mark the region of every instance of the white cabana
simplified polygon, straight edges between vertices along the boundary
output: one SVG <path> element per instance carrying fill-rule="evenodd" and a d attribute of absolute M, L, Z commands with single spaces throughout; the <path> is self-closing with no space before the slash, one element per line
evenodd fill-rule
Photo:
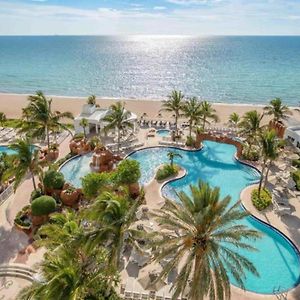
<path fill-rule="evenodd" d="M 94 130 L 98 134 L 100 130 L 104 128 L 107 124 L 104 120 L 105 116 L 109 114 L 110 109 L 105 109 L 99 108 L 94 105 L 84 104 L 86 105 L 83 105 L 82 111 L 74 120 L 74 125 L 75 133 L 82 133 L 84 132 L 83 128 L 80 124 L 80 123 L 82 119 L 86 119 L 88 121 L 88 125 L 85 129 L 86 133 L 88 134 Z M 135 126 L 137 121 L 137 117 L 135 114 L 131 113 L 129 119 L 126 121 L 132 122 L 135 128 Z"/>

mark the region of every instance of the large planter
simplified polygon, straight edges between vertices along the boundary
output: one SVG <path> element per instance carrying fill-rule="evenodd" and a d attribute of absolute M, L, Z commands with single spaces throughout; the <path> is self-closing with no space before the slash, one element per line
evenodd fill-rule
<path fill-rule="evenodd" d="M 130 196 L 135 199 L 136 198 L 140 195 L 140 188 L 139 183 L 133 183 L 128 185 L 129 191 Z"/>
<path fill-rule="evenodd" d="M 60 196 L 61 200 L 64 205 L 71 206 L 71 207 L 77 204 L 79 200 L 80 196 L 81 195 L 79 189 L 78 191 L 77 189 L 70 193 L 68 190 L 65 190 L 61 191 Z"/>
<path fill-rule="evenodd" d="M 58 158 L 59 154 L 59 150 L 49 150 L 47 154 L 47 160 L 50 161 L 54 161 Z"/>
<path fill-rule="evenodd" d="M 39 226 L 44 224 L 48 222 L 49 221 L 49 217 L 48 215 L 34 216 L 32 214 L 31 218 L 33 227 L 34 226 Z"/>

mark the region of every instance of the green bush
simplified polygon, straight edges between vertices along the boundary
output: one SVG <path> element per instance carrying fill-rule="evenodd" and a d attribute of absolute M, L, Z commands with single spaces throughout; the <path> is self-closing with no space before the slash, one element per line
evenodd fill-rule
<path fill-rule="evenodd" d="M 73 136 L 73 140 L 78 141 L 84 138 L 84 133 L 77 133 Z"/>
<path fill-rule="evenodd" d="M 56 209 L 56 202 L 54 198 L 49 196 L 42 196 L 37 198 L 31 203 L 31 207 L 32 215 L 35 216 L 47 215 L 55 211 Z"/>
<path fill-rule="evenodd" d="M 90 141 L 90 145 L 92 149 L 96 149 L 94 148 L 101 145 L 101 141 L 99 137 L 98 136 L 94 136 L 90 139 L 89 143 Z"/>
<path fill-rule="evenodd" d="M 254 189 L 251 194 L 251 199 L 254 206 L 260 211 L 268 207 L 272 202 L 272 197 L 270 192 L 266 189 L 262 189 L 260 194 L 260 198 L 258 195 L 258 189 Z"/>
<path fill-rule="evenodd" d="M 115 178 L 116 181 L 121 184 L 130 184 L 135 183 L 139 180 L 141 175 L 140 168 L 140 163 L 135 160 L 130 159 L 126 159 L 122 161 L 121 161 L 118 166 L 116 171 Z"/>
<path fill-rule="evenodd" d="M 293 171 L 291 175 L 293 180 L 294 180 L 294 181 L 296 185 L 296 188 L 299 192 L 300 190 L 300 170 L 298 170 L 294 172 Z"/>
<path fill-rule="evenodd" d="M 51 169 L 47 171 L 46 171 L 44 176 L 43 183 L 45 187 L 45 188 L 52 189 L 62 189 L 64 185 L 65 182 L 64 175 L 60 172 Z"/>
<path fill-rule="evenodd" d="M 36 189 L 38 190 L 33 190 L 31 194 L 31 201 L 32 201 L 37 198 L 43 195 L 43 193 L 41 189 Z"/>
<path fill-rule="evenodd" d="M 170 164 L 166 164 L 159 168 L 159 169 L 156 174 L 156 180 L 163 180 L 171 176 L 176 175 L 178 174 L 179 168 L 178 166 L 174 165 L 173 168 Z"/>
<path fill-rule="evenodd" d="M 300 159 L 296 159 L 292 160 L 292 165 L 298 168 L 300 168 Z"/>
<path fill-rule="evenodd" d="M 188 136 L 186 140 L 186 146 L 190 147 L 194 147 L 195 143 L 195 139 L 192 137 Z"/>
<path fill-rule="evenodd" d="M 248 154 L 248 149 L 245 149 L 245 151 L 243 151 L 243 159 L 251 161 L 258 161 L 259 159 L 259 152 L 256 150 L 251 150 Z"/>
<path fill-rule="evenodd" d="M 89 173 L 83 178 L 82 179 L 82 189 L 84 196 L 88 198 L 92 198 L 96 197 L 102 188 L 110 184 L 110 174 L 106 173 Z"/>

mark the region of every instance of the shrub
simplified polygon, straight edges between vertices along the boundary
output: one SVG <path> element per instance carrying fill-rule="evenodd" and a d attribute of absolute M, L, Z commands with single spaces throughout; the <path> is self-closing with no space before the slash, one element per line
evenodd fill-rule
<path fill-rule="evenodd" d="M 90 145 L 92 149 L 92 150 L 96 148 L 95 147 L 99 146 L 101 145 L 101 141 L 99 137 L 95 136 L 93 136 L 90 140 Z"/>
<path fill-rule="evenodd" d="M 139 162 L 135 160 L 130 159 L 126 159 L 122 161 L 121 161 L 118 166 L 116 172 L 115 179 L 118 183 L 123 184 L 130 184 L 135 183 L 139 180 L 141 175 Z"/>
<path fill-rule="evenodd" d="M 259 152 L 256 150 L 251 150 L 248 154 L 248 149 L 245 149 L 245 151 L 243 151 L 243 158 L 250 161 L 258 161 L 259 159 Z"/>
<path fill-rule="evenodd" d="M 268 207 L 272 202 L 272 198 L 271 194 L 267 189 L 263 189 L 261 190 L 260 197 L 258 195 L 258 189 L 254 189 L 251 194 L 251 199 L 254 206 L 260 211 Z"/>
<path fill-rule="evenodd" d="M 44 176 L 43 183 L 46 188 L 51 189 L 62 189 L 65 182 L 64 175 L 60 172 L 51 169 L 47 171 L 46 171 Z"/>
<path fill-rule="evenodd" d="M 84 196 L 88 198 L 92 198 L 96 197 L 101 189 L 109 184 L 110 174 L 106 173 L 90 173 L 85 176 L 82 180 L 82 189 Z"/>
<path fill-rule="evenodd" d="M 300 190 L 300 170 L 298 170 L 296 171 L 291 173 L 292 178 L 294 181 L 296 185 L 296 188 L 299 192 Z"/>
<path fill-rule="evenodd" d="M 84 133 L 77 133 L 73 136 L 73 140 L 78 141 L 84 138 Z"/>
<path fill-rule="evenodd" d="M 38 216 L 47 215 L 55 211 L 56 207 L 56 202 L 54 198 L 49 196 L 42 196 L 37 198 L 31 203 L 31 207 L 32 215 L 34 216 Z"/>
<path fill-rule="evenodd" d="M 194 147 L 195 143 L 195 139 L 192 137 L 188 136 L 186 142 L 186 146 L 190 147 Z"/>
<path fill-rule="evenodd" d="M 32 201 L 37 198 L 43 195 L 43 193 L 41 189 L 36 189 L 38 190 L 33 190 L 31 194 L 31 201 Z"/>
<path fill-rule="evenodd" d="M 156 174 L 156 180 L 163 180 L 171 176 L 176 175 L 178 174 L 179 168 L 178 166 L 174 165 L 173 168 L 170 164 L 166 164 L 159 168 L 159 169 Z"/>
<path fill-rule="evenodd" d="M 292 160 L 292 165 L 298 168 L 300 168 L 300 159 L 296 159 Z"/>

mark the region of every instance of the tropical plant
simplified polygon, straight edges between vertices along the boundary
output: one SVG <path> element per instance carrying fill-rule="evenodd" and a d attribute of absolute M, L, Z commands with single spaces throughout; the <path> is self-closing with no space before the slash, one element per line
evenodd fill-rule
<path fill-rule="evenodd" d="M 44 94 L 40 90 L 36 94 L 28 97 L 29 102 L 28 106 L 23 109 L 23 121 L 20 126 L 20 132 L 23 133 L 24 132 L 29 135 L 33 138 L 42 138 L 46 139 L 48 148 L 50 147 L 50 132 L 54 130 L 55 131 L 60 128 L 70 131 L 68 127 L 65 124 L 61 123 L 61 120 L 66 118 L 73 119 L 73 115 L 69 112 L 52 112 L 52 99 L 48 100 Z"/>
<path fill-rule="evenodd" d="M 89 199 L 94 198 L 98 195 L 103 188 L 107 189 L 111 183 L 110 180 L 110 174 L 106 173 L 90 173 L 83 177 L 82 180 L 82 190 L 85 197 Z"/>
<path fill-rule="evenodd" d="M 32 201 L 31 206 L 32 215 L 34 216 L 38 216 L 47 215 L 55 211 L 56 207 L 56 202 L 54 198 L 49 196 L 44 195 L 37 198 Z"/>
<path fill-rule="evenodd" d="M 155 177 L 157 181 L 158 180 L 165 180 L 165 179 L 178 174 L 179 168 L 178 166 L 172 166 L 168 164 L 166 164 L 164 165 L 158 169 L 158 170 Z"/>
<path fill-rule="evenodd" d="M 279 154 L 279 144 L 276 133 L 274 130 L 268 130 L 261 133 L 260 138 L 260 142 L 262 161 L 262 167 L 260 180 L 258 190 L 258 197 L 260 197 L 261 190 L 264 177 L 265 177 L 265 182 L 264 186 L 266 185 L 269 171 L 272 163 L 278 156 Z M 266 169 L 268 169 L 267 170 L 266 174 L 264 174 Z"/>
<path fill-rule="evenodd" d="M 178 120 L 182 115 L 182 111 L 185 104 L 184 101 L 184 96 L 181 91 L 174 90 L 168 97 L 168 100 L 163 101 L 161 111 L 165 111 L 170 112 L 174 114 L 175 124 L 175 134 L 178 135 Z"/>
<path fill-rule="evenodd" d="M 82 118 L 80 121 L 79 125 L 83 128 L 84 137 L 86 138 L 87 137 L 86 132 L 86 128 L 87 128 L 89 124 L 87 119 L 86 118 Z"/>
<path fill-rule="evenodd" d="M 170 162 L 170 165 L 173 169 L 174 165 L 174 160 L 176 157 L 181 158 L 182 158 L 182 155 L 173 151 L 169 151 L 167 154 L 168 158 Z"/>
<path fill-rule="evenodd" d="M 0 185 L 2 185 L 7 178 L 5 175 L 8 169 L 10 168 L 11 164 L 11 160 L 7 154 L 3 152 L 3 153 L 0 154 Z"/>
<path fill-rule="evenodd" d="M 272 115 L 275 122 L 279 122 L 288 118 L 288 116 L 292 114 L 292 113 L 288 107 L 288 106 L 282 104 L 282 100 L 280 98 L 276 98 L 272 100 L 271 100 L 268 106 L 264 107 L 264 110 L 267 115 Z"/>
<path fill-rule="evenodd" d="M 96 96 L 94 95 L 90 95 L 87 100 L 87 104 L 92 105 L 96 105 Z"/>
<path fill-rule="evenodd" d="M 263 114 L 260 114 L 255 110 L 251 111 L 249 111 L 245 113 L 239 125 L 241 129 L 240 133 L 245 136 L 248 144 L 248 152 L 252 151 L 251 150 L 252 145 L 256 142 L 257 142 L 258 135 L 260 134 L 261 130 L 261 121 L 263 117 Z"/>
<path fill-rule="evenodd" d="M 203 101 L 201 104 L 201 112 L 202 118 L 201 116 L 202 122 L 202 127 L 203 131 L 205 130 L 205 126 L 206 124 L 210 124 L 210 121 L 208 120 L 211 120 L 215 122 L 217 122 L 219 119 L 218 114 L 217 116 L 216 111 L 208 101 Z"/>
<path fill-rule="evenodd" d="M 7 119 L 5 114 L 2 112 L 0 112 L 0 122 L 1 126 L 3 126 Z"/>
<path fill-rule="evenodd" d="M 240 116 L 235 112 L 234 111 L 231 115 L 230 113 L 229 120 L 229 125 L 235 128 L 237 128 L 239 124 L 240 120 Z"/>
<path fill-rule="evenodd" d="M 65 182 L 64 175 L 60 172 L 53 169 L 50 169 L 46 171 L 43 178 L 43 182 L 44 188 L 49 189 L 59 190 L 63 188 Z"/>
<path fill-rule="evenodd" d="M 84 214 L 89 221 L 94 222 L 99 225 L 93 228 L 86 235 L 86 242 L 89 248 L 92 248 L 99 244 L 106 245 L 109 250 L 109 265 L 110 265 L 117 269 L 120 265 L 121 256 L 123 247 L 127 244 L 133 246 L 138 247 L 136 240 L 144 235 L 142 232 L 132 227 L 132 225 L 136 220 L 136 213 L 143 200 L 144 195 L 143 193 L 131 204 L 126 197 L 109 192 L 103 192 L 86 210 Z"/>
<path fill-rule="evenodd" d="M 121 299 L 117 296 L 114 286 L 116 286 L 120 278 L 112 267 L 107 265 L 107 251 L 103 248 L 97 247 L 92 253 L 88 253 L 83 247 L 71 247 L 63 246 L 55 251 L 49 252 L 44 255 L 44 259 L 39 268 L 39 279 L 35 280 L 30 286 L 23 289 L 19 294 L 17 300 L 51 300 L 55 299 L 74 300 L 91 300 L 93 299 L 106 300 L 104 299 L 117 300 Z"/>
<path fill-rule="evenodd" d="M 123 159 L 118 165 L 116 170 L 116 174 L 114 177 L 116 181 L 120 184 L 130 184 L 137 183 L 140 178 L 141 174 L 140 169 L 140 165 L 138 161 L 131 159 Z"/>
<path fill-rule="evenodd" d="M 35 175 L 41 176 L 42 172 L 42 168 L 39 161 L 39 151 L 32 146 L 31 142 L 27 139 L 19 139 L 9 146 L 10 149 L 15 151 L 16 153 L 11 156 L 11 164 L 10 168 L 6 171 L 6 176 L 15 176 L 14 187 L 14 191 L 19 186 L 22 180 L 26 175 L 29 172 L 31 176 L 34 189 L 37 190 L 35 179 Z"/>
<path fill-rule="evenodd" d="M 120 103 L 122 102 L 118 102 L 116 103 L 111 105 L 108 113 L 103 119 L 103 121 L 108 123 L 104 128 L 106 131 L 110 129 L 117 129 L 117 150 L 119 154 L 120 149 L 120 145 L 121 131 L 126 129 L 129 128 L 133 128 L 133 124 L 129 121 L 131 114 L 129 111 L 125 110 L 124 104 Z"/>
<path fill-rule="evenodd" d="M 198 123 L 199 120 L 202 115 L 202 106 L 201 104 L 196 97 L 193 97 L 188 99 L 183 106 L 182 110 L 185 117 L 188 119 L 189 123 L 189 136 L 191 139 L 192 135 L 192 130 L 194 125 Z"/>
<path fill-rule="evenodd" d="M 80 224 L 78 213 L 70 209 L 68 209 L 60 213 L 56 213 L 52 214 L 50 218 L 49 223 L 42 225 L 38 230 L 36 237 L 35 245 L 40 246 L 44 246 L 51 250 L 53 250 L 60 246 L 65 245 L 69 245 L 79 237 L 83 234 L 83 228 Z"/>
<path fill-rule="evenodd" d="M 220 188 L 212 188 L 206 183 L 199 181 L 198 186 L 190 186 L 191 196 L 182 191 L 178 195 L 180 202 L 168 200 L 163 208 L 154 212 L 154 216 L 161 229 L 154 239 L 153 246 L 155 247 L 154 256 L 156 262 L 167 261 L 159 277 L 164 278 L 175 268 L 179 271 L 171 289 L 174 290 L 172 299 L 176 299 L 180 296 L 186 295 L 189 300 L 201 300 L 207 297 L 214 300 L 230 299 L 231 293 L 230 289 L 229 272 L 233 276 L 240 287 L 244 288 L 244 282 L 246 271 L 258 276 L 256 269 L 252 263 L 236 250 L 241 249 L 249 251 L 257 250 L 247 242 L 260 236 L 258 232 L 250 229 L 244 225 L 237 223 L 248 215 L 245 211 L 241 210 L 238 202 L 229 208 L 230 196 L 220 199 Z"/>

